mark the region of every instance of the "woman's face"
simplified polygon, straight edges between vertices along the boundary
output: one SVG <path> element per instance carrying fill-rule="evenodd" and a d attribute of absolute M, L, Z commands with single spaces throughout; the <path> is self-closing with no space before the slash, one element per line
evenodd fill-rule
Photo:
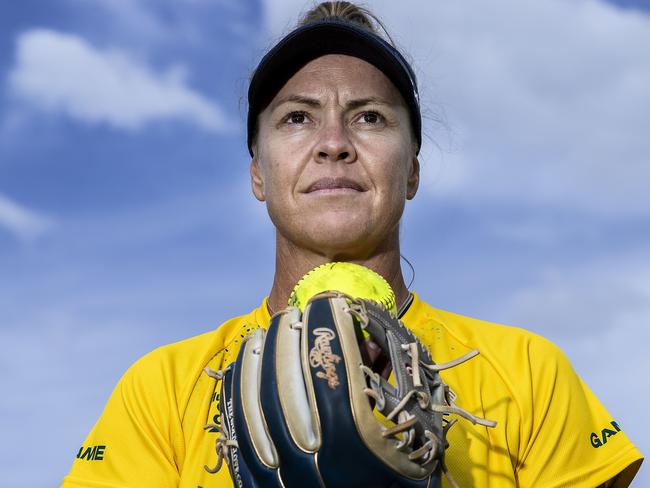
<path fill-rule="evenodd" d="M 327 55 L 309 62 L 288 81 L 258 118 L 258 134 L 253 148 L 254 156 L 251 166 L 253 192 L 258 199 L 266 202 L 269 214 L 278 232 L 292 243 L 330 257 L 364 258 L 388 239 L 396 236 L 406 200 L 415 197 L 419 179 L 419 165 L 407 107 L 399 92 L 384 74 L 372 65 L 358 58 L 342 55 Z"/>

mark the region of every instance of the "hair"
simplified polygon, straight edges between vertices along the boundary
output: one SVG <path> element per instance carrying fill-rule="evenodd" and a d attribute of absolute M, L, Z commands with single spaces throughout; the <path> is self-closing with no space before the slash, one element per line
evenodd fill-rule
<path fill-rule="evenodd" d="M 376 15 L 366 8 L 347 1 L 325 1 L 317 5 L 302 16 L 296 27 L 301 27 L 316 22 L 327 20 L 337 20 L 354 24 L 371 32 L 382 37 L 392 45 L 397 48 L 394 42 L 382 21 Z"/>

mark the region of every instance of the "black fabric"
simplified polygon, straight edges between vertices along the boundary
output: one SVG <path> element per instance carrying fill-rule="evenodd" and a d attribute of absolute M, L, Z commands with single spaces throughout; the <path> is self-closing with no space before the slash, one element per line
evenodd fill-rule
<path fill-rule="evenodd" d="M 378 35 L 349 23 L 337 20 L 327 20 L 310 24 L 293 31 L 276 44 L 261 60 L 250 83 L 248 93 L 248 144 L 249 152 L 253 157 L 252 146 L 257 129 L 257 116 L 265 109 L 285 83 L 301 68 L 310 61 L 326 54 L 340 54 L 353 56 L 367 61 L 385 74 L 395 86 L 404 99 L 409 109 L 412 127 L 417 142 L 418 152 L 421 145 L 421 118 L 416 78 L 409 64 L 396 49 Z"/>

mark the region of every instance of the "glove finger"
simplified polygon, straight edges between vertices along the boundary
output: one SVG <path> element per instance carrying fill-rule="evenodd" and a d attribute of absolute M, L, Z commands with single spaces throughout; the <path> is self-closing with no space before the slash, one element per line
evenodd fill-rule
<path fill-rule="evenodd" d="M 280 466 L 280 476 L 284 487 L 321 487 L 322 483 L 315 459 L 315 453 L 321 443 L 314 417 L 305 388 L 301 364 L 300 346 L 301 330 L 294 325 L 299 325 L 300 311 L 295 308 L 289 308 L 287 312 L 274 316 L 266 336 L 262 361 L 260 399 L 268 427 L 279 457 Z"/>
<path fill-rule="evenodd" d="M 243 343 L 236 360 L 227 371 L 222 381 L 222 428 L 230 433 L 229 438 L 237 442 L 237 446 L 231 446 L 228 450 L 228 467 L 235 486 L 258 488 L 269 486 L 280 486 L 277 482 L 276 470 L 278 462 L 273 445 L 265 430 L 264 422 L 259 405 L 256 378 L 259 374 L 259 364 L 264 335 L 264 330 L 258 329 Z"/>

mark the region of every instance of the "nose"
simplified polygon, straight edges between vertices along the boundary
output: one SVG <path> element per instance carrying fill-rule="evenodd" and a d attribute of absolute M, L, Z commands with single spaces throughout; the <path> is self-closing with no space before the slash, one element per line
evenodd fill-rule
<path fill-rule="evenodd" d="M 356 150 L 348 132 L 342 120 L 330 120 L 326 125 L 321 128 L 318 140 L 314 148 L 314 157 L 316 161 L 320 163 L 333 162 L 341 162 L 350 163 L 356 160 Z"/>

